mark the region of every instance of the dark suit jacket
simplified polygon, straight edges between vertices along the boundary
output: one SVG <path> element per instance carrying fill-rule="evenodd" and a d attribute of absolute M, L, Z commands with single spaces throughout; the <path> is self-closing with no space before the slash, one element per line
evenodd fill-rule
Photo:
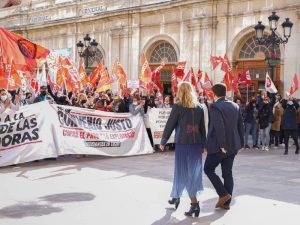
<path fill-rule="evenodd" d="M 220 151 L 220 148 L 224 148 L 229 154 L 236 154 L 238 150 L 244 146 L 244 129 L 241 112 L 238 105 L 233 102 L 228 100 L 224 97 L 219 99 L 211 105 L 210 112 L 210 121 L 208 130 L 207 141 L 207 146 L 206 144 L 208 154 L 216 153 Z"/>

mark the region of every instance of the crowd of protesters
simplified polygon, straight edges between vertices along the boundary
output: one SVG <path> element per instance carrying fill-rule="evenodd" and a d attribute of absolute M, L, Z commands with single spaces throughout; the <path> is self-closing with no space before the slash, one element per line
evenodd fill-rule
<path fill-rule="evenodd" d="M 153 142 L 150 128 L 149 117 L 149 108 L 172 108 L 173 104 L 176 103 L 176 99 L 169 95 L 162 96 L 155 91 L 152 95 L 146 95 L 136 92 L 131 94 L 127 93 L 124 96 L 113 94 L 111 90 L 99 93 L 94 90 L 88 90 L 75 93 L 68 93 L 61 91 L 54 93 L 49 86 L 41 86 L 38 95 L 28 84 L 29 88 L 25 90 L 20 89 L 16 91 L 7 91 L 0 88 L 0 113 L 3 113 L 6 109 L 17 110 L 21 107 L 31 104 L 47 100 L 60 105 L 66 105 L 103 111 L 121 113 L 130 113 L 133 115 L 143 117 L 146 129 L 152 146 Z M 252 140 L 252 144 L 251 148 L 267 151 L 271 148 L 278 148 L 279 145 L 285 146 L 285 150 L 284 154 L 288 154 L 289 144 L 289 138 L 292 137 L 298 155 L 299 151 L 300 125 L 300 112 L 299 101 L 290 96 L 286 96 L 283 98 L 278 94 L 271 94 L 261 91 L 256 97 L 245 103 L 238 97 L 234 100 L 240 107 L 244 122 L 245 132 L 245 148 L 250 150 L 249 137 L 251 134 Z M 209 107 L 212 101 L 205 96 L 199 94 L 199 102 L 203 107 L 206 121 L 209 121 L 208 116 Z M 174 145 L 169 145 L 170 149 L 174 148 Z M 209 124 L 205 124 L 207 129 Z"/>

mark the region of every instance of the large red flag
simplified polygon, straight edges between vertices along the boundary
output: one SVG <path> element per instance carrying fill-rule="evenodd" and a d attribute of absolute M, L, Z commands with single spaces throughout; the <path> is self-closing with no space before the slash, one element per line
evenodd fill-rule
<path fill-rule="evenodd" d="M 239 79 L 239 83 L 243 86 L 247 86 L 252 84 L 252 82 L 249 70 L 247 69 L 245 69 L 242 73 Z"/>
<path fill-rule="evenodd" d="M 294 76 L 290 89 L 290 95 L 292 95 L 298 90 L 299 86 L 298 76 L 295 72 Z"/>
<path fill-rule="evenodd" d="M 17 70 L 28 71 L 32 71 L 37 65 L 36 59 L 44 58 L 51 52 L 47 49 L 28 40 L 17 34 L 0 27 L 0 47 L 3 51 L 2 52 L 6 58 L 13 58 L 15 62 L 15 67 Z"/>
<path fill-rule="evenodd" d="M 177 62 L 175 70 L 175 73 L 176 77 L 182 80 L 185 74 L 184 72 L 186 64 L 186 61 L 181 61 Z"/>

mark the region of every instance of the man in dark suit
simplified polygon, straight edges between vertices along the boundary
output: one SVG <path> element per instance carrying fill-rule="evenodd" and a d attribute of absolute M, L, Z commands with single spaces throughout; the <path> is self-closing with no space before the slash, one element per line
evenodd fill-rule
<path fill-rule="evenodd" d="M 230 209 L 230 205 L 233 188 L 233 179 L 232 170 L 234 159 L 239 150 L 244 146 L 244 129 L 241 112 L 238 105 L 233 102 L 226 99 L 226 86 L 223 84 L 217 84 L 212 87 L 215 102 L 210 106 L 210 121 L 207 138 L 207 156 L 204 167 L 204 171 L 213 185 L 219 195 L 219 199 L 216 205 L 216 208 Z M 224 184 L 214 170 L 221 164 L 222 176 L 224 180 Z"/>

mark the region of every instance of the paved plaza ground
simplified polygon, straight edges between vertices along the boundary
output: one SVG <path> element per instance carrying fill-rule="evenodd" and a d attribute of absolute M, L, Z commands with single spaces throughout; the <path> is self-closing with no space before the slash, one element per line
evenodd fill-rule
<path fill-rule="evenodd" d="M 189 199 L 185 195 L 177 211 L 168 205 L 169 194 L 171 190 L 173 174 L 174 152 L 158 153 L 142 156 L 115 158 L 92 156 L 87 158 L 77 159 L 73 156 L 62 157 L 55 161 L 42 161 L 1 168 L 0 217 L 0 225 L 99 225 L 150 225 L 179 224 L 183 225 L 192 224 L 233 225 L 300 225 L 300 155 L 294 155 L 294 148 L 287 157 L 283 155 L 283 149 L 277 149 L 269 152 L 264 152 L 256 150 L 245 150 L 238 155 L 235 162 L 234 172 L 235 176 L 235 188 L 233 205 L 230 211 L 215 210 L 214 205 L 217 200 L 217 196 L 205 175 L 204 180 L 205 190 L 200 194 L 201 212 L 199 218 L 186 218 L 183 214 L 189 207 Z"/>

